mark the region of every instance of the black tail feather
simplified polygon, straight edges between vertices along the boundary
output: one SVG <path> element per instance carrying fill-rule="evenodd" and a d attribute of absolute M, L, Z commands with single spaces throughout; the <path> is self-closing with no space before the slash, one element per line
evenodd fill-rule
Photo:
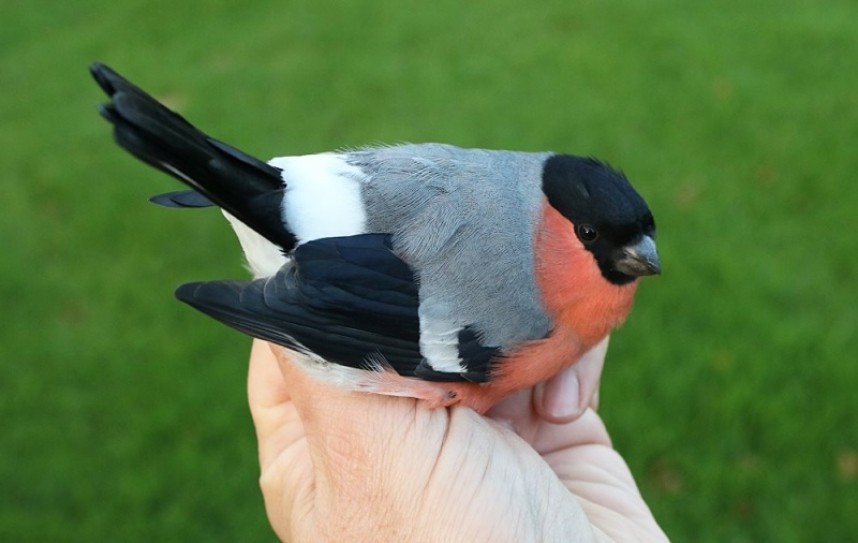
<path fill-rule="evenodd" d="M 210 200 L 195 190 L 183 190 L 154 195 L 149 200 L 151 203 L 165 207 L 176 208 L 198 208 L 209 207 L 215 205 Z"/>
<path fill-rule="evenodd" d="M 90 67 L 93 77 L 112 100 L 99 108 L 102 116 L 114 125 L 114 138 L 119 145 L 144 162 L 182 181 L 204 197 L 224 209 L 264 237 L 288 251 L 294 247 L 297 239 L 284 227 L 281 215 L 281 207 L 283 187 L 280 170 L 222 142 L 212 139 L 162 104 L 106 66 L 96 63 Z M 186 206 L 174 201 L 180 208 Z"/>

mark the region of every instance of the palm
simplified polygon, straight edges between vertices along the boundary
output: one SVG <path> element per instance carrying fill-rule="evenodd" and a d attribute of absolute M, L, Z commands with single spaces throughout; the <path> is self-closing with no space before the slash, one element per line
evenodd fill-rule
<path fill-rule="evenodd" d="M 583 542 L 595 536 L 634 540 L 664 538 L 641 498 L 622 458 L 610 447 L 608 436 L 598 416 L 590 409 L 576 421 L 563 425 L 546 423 L 531 410 L 530 391 L 522 392 L 493 409 L 490 416 L 504 422 L 499 425 L 464 408 L 428 410 L 414 400 L 342 393 L 319 384 L 294 371 L 287 360 L 278 365 L 265 344 L 256 343 L 251 361 L 249 395 L 260 444 L 261 480 L 268 516 L 277 534 L 284 540 L 364 540 L 370 532 L 373 540 L 514 541 L 531 539 L 550 540 L 551 533 L 578 533 Z M 295 393 L 290 394 L 284 375 Z"/>

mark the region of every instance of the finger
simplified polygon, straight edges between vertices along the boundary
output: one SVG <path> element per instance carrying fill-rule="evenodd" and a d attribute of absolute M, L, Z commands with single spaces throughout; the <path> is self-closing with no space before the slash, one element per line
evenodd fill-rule
<path fill-rule="evenodd" d="M 529 443 L 535 438 L 538 427 L 543 422 L 541 418 L 534 410 L 533 389 L 525 389 L 511 395 L 495 405 L 484 414 L 496 422 L 512 430 Z"/>
<path fill-rule="evenodd" d="M 598 390 L 605 357 L 608 346 L 608 337 L 582 356 L 580 360 L 545 382 L 537 385 L 534 389 L 533 399 L 534 403 L 534 409 L 544 420 L 556 424 L 564 424 L 572 421 L 581 416 L 588 407 L 598 402 Z"/>
<path fill-rule="evenodd" d="M 275 357 L 268 343 L 262 340 L 254 339 L 252 344 L 248 377 L 248 397 L 251 409 L 260 409 L 280 405 L 290 400 L 290 395 Z"/>
<path fill-rule="evenodd" d="M 291 512 L 305 508 L 312 491 L 314 479 L 302 424 L 295 409 L 275 356 L 267 342 L 254 340 L 251 352 L 248 379 L 248 394 L 250 409 L 257 435 L 260 470 L 259 484 L 263 494 L 266 512 L 273 528 L 282 540 L 288 540 L 296 529 L 295 517 Z"/>
<path fill-rule="evenodd" d="M 282 454 L 284 450 L 298 441 L 303 435 L 303 427 L 292 404 L 289 392 L 275 357 L 268 343 L 260 340 L 254 340 L 251 351 L 248 378 L 248 393 L 249 405 L 259 445 L 260 464 L 263 471 Z"/>
<path fill-rule="evenodd" d="M 598 409 L 600 385 L 606 357 L 609 346 L 610 336 L 608 336 L 584 356 L 582 360 L 583 364 L 579 370 L 580 397 L 582 401 L 579 405 L 582 412 L 587 408 Z"/>
<path fill-rule="evenodd" d="M 576 420 L 563 424 L 541 424 L 535 438 L 530 442 L 533 448 L 543 456 L 557 452 L 578 448 L 589 445 L 612 446 L 611 441 L 603 422 L 596 412 L 590 409 L 586 409 Z"/>

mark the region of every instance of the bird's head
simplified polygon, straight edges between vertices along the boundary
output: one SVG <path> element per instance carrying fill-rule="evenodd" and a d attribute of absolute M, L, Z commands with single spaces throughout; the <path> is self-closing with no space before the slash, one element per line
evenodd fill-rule
<path fill-rule="evenodd" d="M 543 168 L 542 185 L 549 204 L 573 224 L 576 236 L 586 250 L 592 253 L 604 278 L 615 285 L 627 284 L 642 276 L 660 274 L 660 263 L 655 243 L 655 225 L 653 217 L 646 203 L 622 173 L 595 159 L 564 155 L 553 155 L 546 160 Z"/>

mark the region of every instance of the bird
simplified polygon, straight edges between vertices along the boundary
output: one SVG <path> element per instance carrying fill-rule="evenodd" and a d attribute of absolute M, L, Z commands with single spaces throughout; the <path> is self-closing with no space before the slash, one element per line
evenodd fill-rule
<path fill-rule="evenodd" d="M 253 278 L 185 283 L 176 290 L 177 299 L 243 333 L 281 346 L 296 365 L 317 379 L 347 390 L 419 399 L 432 408 L 466 406 L 482 414 L 510 394 L 545 381 L 571 365 L 627 319 L 640 278 L 661 273 L 653 213 L 623 173 L 597 158 L 560 153 L 470 149 L 439 143 L 380 145 L 261 160 L 209 136 L 109 67 L 94 62 L 90 72 L 109 100 L 99 111 L 112 125 L 115 142 L 135 157 L 185 183 L 188 189 L 152 197 L 153 203 L 180 208 L 219 206 L 237 235 Z"/>

